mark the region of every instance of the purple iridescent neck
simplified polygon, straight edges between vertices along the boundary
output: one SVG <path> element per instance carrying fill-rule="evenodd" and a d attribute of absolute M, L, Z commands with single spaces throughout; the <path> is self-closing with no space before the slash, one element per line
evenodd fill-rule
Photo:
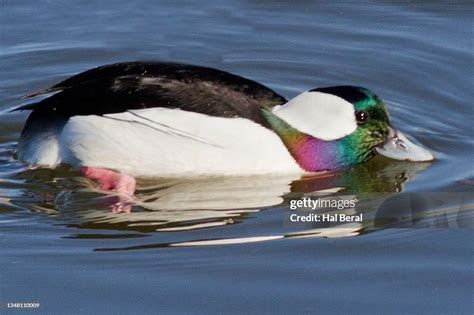
<path fill-rule="evenodd" d="M 276 132 L 300 167 L 309 172 L 315 172 L 327 170 L 335 170 L 347 165 L 351 162 L 346 153 L 344 144 L 340 140 L 327 141 L 321 140 L 300 132 L 290 126 L 282 120 L 271 113 L 271 111 L 265 109 L 261 112 L 272 128 Z"/>
<path fill-rule="evenodd" d="M 300 133 L 297 135 L 282 134 L 280 137 L 292 155 L 300 166 L 304 169 L 308 171 L 314 172 L 326 170 L 333 170 L 341 167 L 339 159 L 338 145 L 333 141 L 325 141 Z"/>

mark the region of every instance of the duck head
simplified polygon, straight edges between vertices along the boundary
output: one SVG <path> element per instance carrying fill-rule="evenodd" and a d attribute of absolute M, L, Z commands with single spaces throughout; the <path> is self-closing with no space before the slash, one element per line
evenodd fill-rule
<path fill-rule="evenodd" d="M 391 124 L 386 107 L 382 99 L 366 88 L 351 86 L 338 86 L 314 89 L 300 94 L 283 105 L 262 109 L 263 116 L 272 128 L 280 137 L 292 155 L 302 168 L 311 172 L 336 169 L 367 161 L 377 154 L 383 155 L 393 159 L 415 161 L 430 161 L 434 159 L 433 155 L 427 150 L 411 141 Z"/>

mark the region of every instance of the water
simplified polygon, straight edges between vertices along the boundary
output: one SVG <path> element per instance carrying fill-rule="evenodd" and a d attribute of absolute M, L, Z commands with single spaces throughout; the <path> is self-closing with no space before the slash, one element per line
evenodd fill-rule
<path fill-rule="evenodd" d="M 91 313 L 273 313 L 423 313 L 472 314 L 473 252 L 473 142 L 472 137 L 473 3 L 432 1 L 428 3 L 378 2 L 322 4 L 303 1 L 265 1 L 199 2 L 99 1 L 42 2 L 2 1 L 0 13 L 0 59 L 0 209 L 1 235 L 0 309 L 7 314 L 6 302 L 40 302 L 40 314 Z M 131 60 L 166 60 L 215 67 L 262 82 L 288 98 L 313 87 L 347 84 L 369 87 L 387 101 L 394 124 L 433 150 L 438 159 L 430 164 L 403 163 L 380 159 L 340 172 L 309 178 L 263 177 L 139 180 L 138 202 L 130 215 L 113 215 L 105 205 L 111 197 L 94 190 L 94 184 L 66 167 L 57 170 L 31 169 L 14 158 L 14 150 L 27 113 L 7 113 L 8 109 L 20 104 L 19 96 L 48 86 L 78 72 L 103 64 Z M 335 192 L 361 201 L 355 212 L 364 214 L 364 222 L 330 226 L 288 223 L 290 201 L 307 196 L 332 196 Z"/>

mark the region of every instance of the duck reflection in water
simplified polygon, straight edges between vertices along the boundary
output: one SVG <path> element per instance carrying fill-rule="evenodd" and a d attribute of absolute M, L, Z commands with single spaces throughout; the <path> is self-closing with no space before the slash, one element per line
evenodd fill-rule
<path fill-rule="evenodd" d="M 144 232 L 189 230 L 228 225 L 240 223 L 250 217 L 255 218 L 258 212 L 277 211 L 280 219 L 276 230 L 297 230 L 293 233 L 283 233 L 287 236 L 301 236 L 304 229 L 315 230 L 315 234 L 321 234 L 320 228 L 324 229 L 329 228 L 325 233 L 337 235 L 335 227 L 349 229 L 348 235 L 358 234 L 362 231 L 374 229 L 377 210 L 388 197 L 403 191 L 405 185 L 421 173 L 430 163 L 393 162 L 382 158 L 343 171 L 323 173 L 309 177 L 296 178 L 289 176 L 216 177 L 200 178 L 159 179 L 138 182 L 137 199 L 132 212 L 127 214 L 115 214 L 105 210 L 99 211 L 95 209 L 83 211 L 85 204 L 90 204 L 90 195 L 83 199 L 80 193 L 70 194 L 67 202 L 57 200 L 57 206 L 63 211 L 73 213 L 77 220 L 73 227 L 127 230 Z M 289 204 L 291 200 L 323 197 L 330 198 L 353 198 L 358 201 L 355 207 L 342 210 L 332 209 L 315 209 L 319 214 L 334 211 L 347 214 L 364 213 L 364 221 L 359 223 L 323 225 L 299 225 L 293 226 L 285 224 L 290 211 Z M 114 196 L 98 197 L 103 201 Z"/>
<path fill-rule="evenodd" d="M 188 233 L 160 233 L 163 243 L 115 248 L 105 248 L 97 250 L 124 250 L 178 246 L 216 245 L 266 241 L 284 238 L 319 237 L 343 237 L 354 236 L 388 227 L 415 227 L 422 223 L 422 227 L 446 227 L 447 222 L 458 221 L 460 227 L 468 224 L 464 217 L 471 217 L 466 209 L 472 206 L 469 199 L 462 205 L 451 197 L 451 202 L 434 202 L 430 196 L 410 194 L 410 198 L 419 202 L 410 205 L 403 190 L 406 185 L 423 172 L 430 163 L 393 162 L 380 157 L 367 163 L 343 171 L 319 174 L 310 177 L 296 178 L 288 176 L 216 177 L 196 179 L 176 178 L 139 181 L 136 202 L 131 213 L 111 213 L 103 202 L 115 196 L 103 196 L 101 191 L 91 192 L 89 183 L 83 183 L 84 190 L 73 189 L 71 193 L 62 193 L 55 199 L 55 206 L 59 212 L 70 216 L 72 222 L 67 226 L 82 229 L 121 231 L 123 238 L 131 232 L 137 233 L 194 231 L 192 240 Z M 288 218 L 292 212 L 289 202 L 304 198 L 357 199 L 356 207 L 341 209 L 316 208 L 312 213 L 327 214 L 363 215 L 363 222 L 331 222 L 290 224 Z M 90 238 L 90 231 L 72 235 L 67 238 Z M 214 228 L 212 234 L 213 238 L 209 239 L 207 228 Z M 91 193 L 95 194 L 95 198 L 91 198 Z M 143 236 L 148 234 L 131 234 Z M 298 209 L 303 212 L 308 209 Z"/>

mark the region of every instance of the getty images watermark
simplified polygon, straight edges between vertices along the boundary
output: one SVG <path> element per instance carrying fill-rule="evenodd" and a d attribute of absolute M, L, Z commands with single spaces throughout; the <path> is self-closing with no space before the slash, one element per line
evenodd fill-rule
<path fill-rule="evenodd" d="M 353 224 L 361 224 L 366 228 L 417 227 L 474 228 L 474 195 L 471 190 L 466 192 L 416 192 L 388 193 L 384 192 L 374 193 L 332 194 L 323 193 L 319 194 L 311 193 L 311 195 L 296 199 L 287 198 L 284 203 L 284 224 L 288 226 L 302 225 L 306 227 L 338 227 L 348 223 Z"/>
<path fill-rule="evenodd" d="M 290 210 L 301 210 L 301 211 L 290 214 L 289 218 L 290 222 L 315 222 L 313 223 L 320 222 L 342 223 L 353 222 L 363 222 L 363 214 L 361 213 L 356 214 L 348 212 L 344 213 L 339 212 L 321 213 L 314 212 L 308 213 L 308 211 L 327 210 L 343 210 L 355 208 L 357 200 L 356 198 L 343 199 L 337 198 L 322 198 L 312 199 L 308 197 L 303 197 L 305 198 L 290 200 L 289 206 Z"/>

